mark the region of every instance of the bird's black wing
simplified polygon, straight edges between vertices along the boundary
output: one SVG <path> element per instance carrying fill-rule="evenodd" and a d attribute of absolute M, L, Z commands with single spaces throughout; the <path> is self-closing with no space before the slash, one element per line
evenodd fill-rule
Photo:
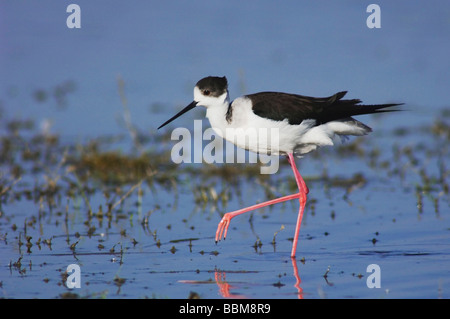
<path fill-rule="evenodd" d="M 253 101 L 253 112 L 259 116 L 278 121 L 288 120 L 289 124 L 293 125 L 297 125 L 306 119 L 312 119 L 316 120 L 316 125 L 322 124 L 330 121 L 347 118 L 356 115 L 368 114 L 380 112 L 388 112 L 392 110 L 379 110 L 388 107 L 395 106 L 400 104 L 362 105 L 360 99 L 342 100 L 347 92 L 343 91 L 328 97 L 320 98 L 277 92 L 264 92 L 247 95 Z"/>

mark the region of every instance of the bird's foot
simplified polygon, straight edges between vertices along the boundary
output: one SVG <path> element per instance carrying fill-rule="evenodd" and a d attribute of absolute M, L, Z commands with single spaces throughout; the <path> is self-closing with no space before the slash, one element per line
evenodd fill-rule
<path fill-rule="evenodd" d="M 221 221 L 219 222 L 218 227 L 216 233 L 215 239 L 216 243 L 222 239 L 222 235 L 224 240 L 225 240 L 227 233 L 227 231 L 231 221 L 232 216 L 233 217 L 230 213 L 226 213 L 223 217 Z"/>

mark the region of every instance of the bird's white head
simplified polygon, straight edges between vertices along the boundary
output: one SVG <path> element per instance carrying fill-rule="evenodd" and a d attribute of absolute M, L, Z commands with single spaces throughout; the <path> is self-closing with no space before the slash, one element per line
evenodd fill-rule
<path fill-rule="evenodd" d="M 228 103 L 228 83 L 226 77 L 216 77 L 210 76 L 202 79 L 198 81 L 194 89 L 194 101 L 199 105 L 205 106 L 206 108 L 223 105 L 224 103 Z"/>
<path fill-rule="evenodd" d="M 228 87 L 228 83 L 226 77 L 220 77 L 210 76 L 202 79 L 198 81 L 194 89 L 194 101 L 192 102 L 178 113 L 159 127 L 158 129 L 168 124 L 183 114 L 187 112 L 192 109 L 198 105 L 203 106 L 207 108 L 215 107 L 219 107 L 229 103 Z"/>

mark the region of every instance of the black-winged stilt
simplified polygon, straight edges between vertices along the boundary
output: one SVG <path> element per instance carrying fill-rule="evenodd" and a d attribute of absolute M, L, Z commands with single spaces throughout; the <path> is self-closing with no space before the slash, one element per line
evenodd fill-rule
<path fill-rule="evenodd" d="M 361 136 L 372 132 L 371 128 L 356 120 L 351 116 L 392 111 L 383 109 L 401 104 L 362 105 L 359 99 L 342 100 L 347 91 L 340 92 L 328 97 L 319 98 L 276 92 L 263 92 L 247 95 L 237 98 L 230 103 L 228 88 L 228 83 L 226 77 L 217 77 L 209 76 L 198 81 L 194 89 L 194 101 L 159 127 L 161 128 L 198 105 L 206 106 L 207 110 L 206 115 L 217 134 L 240 147 L 250 151 L 275 155 L 286 155 L 292 168 L 299 191 L 298 193 L 271 200 L 232 212 L 226 213 L 218 225 L 215 238 L 216 242 L 227 236 L 227 232 L 232 218 L 236 216 L 255 209 L 293 199 L 299 199 L 300 205 L 291 253 L 291 257 L 295 257 L 301 223 L 309 190 L 296 167 L 294 156 L 300 157 L 318 147 L 326 145 L 333 145 L 333 139 L 336 135 L 343 137 L 348 135 Z M 239 138 L 238 134 L 246 134 L 253 127 L 253 133 L 260 129 L 275 129 L 277 138 L 276 143 L 268 143 L 267 135 L 262 136 L 252 134 Z"/>

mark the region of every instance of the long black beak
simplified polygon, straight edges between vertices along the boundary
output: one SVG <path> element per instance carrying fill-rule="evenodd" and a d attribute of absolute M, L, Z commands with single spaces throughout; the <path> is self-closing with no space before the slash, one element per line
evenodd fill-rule
<path fill-rule="evenodd" d="M 178 113 L 167 121 L 157 128 L 159 129 L 163 127 L 171 122 L 182 115 L 195 107 L 196 107 L 198 102 L 194 101 L 191 103 Z"/>

